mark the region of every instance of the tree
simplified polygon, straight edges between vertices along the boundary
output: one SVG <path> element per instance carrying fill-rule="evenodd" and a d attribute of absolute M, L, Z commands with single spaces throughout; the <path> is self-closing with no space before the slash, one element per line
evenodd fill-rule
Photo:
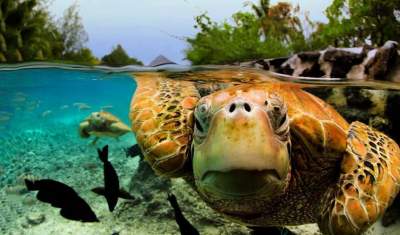
<path fill-rule="evenodd" d="M 400 41 L 400 22 L 397 16 L 400 9 L 400 0 L 387 0 L 383 1 L 379 0 L 334 0 L 332 4 L 327 8 L 326 12 L 329 22 L 325 27 L 321 35 L 326 39 L 324 40 L 338 46 L 358 46 L 364 44 L 368 41 L 375 45 L 379 46 L 383 45 L 385 41 L 390 40 Z"/>
<path fill-rule="evenodd" d="M 284 42 L 288 45 L 296 41 L 305 39 L 303 33 L 303 29 L 302 24 L 298 16 L 300 12 L 300 6 L 293 7 L 290 3 L 284 2 L 279 2 L 275 5 L 270 6 L 269 0 L 260 0 L 259 5 L 257 5 L 251 2 L 247 2 L 247 6 L 249 4 L 260 22 L 260 25 L 264 36 L 267 40 L 271 37 L 275 39 L 280 40 Z"/>
<path fill-rule="evenodd" d="M 51 57 L 58 51 L 57 47 L 61 40 L 53 23 L 52 24 L 48 13 L 43 6 L 44 0 L 0 0 L 0 62 L 19 62 L 29 60 L 39 60 Z"/>
<path fill-rule="evenodd" d="M 101 59 L 101 63 L 110 66 L 119 67 L 117 66 L 134 65 L 143 65 L 143 63 L 137 59 L 135 58 L 131 58 L 122 47 L 119 43 L 112 51 L 110 54 L 106 55 Z"/>
<path fill-rule="evenodd" d="M 82 20 L 79 14 L 79 6 L 75 3 L 65 10 L 63 17 L 59 20 L 59 29 L 61 33 L 61 36 L 64 42 L 64 50 L 63 54 L 65 55 L 77 53 L 82 49 L 83 49 L 88 40 L 88 36 L 86 32 L 82 23 Z"/>
<path fill-rule="evenodd" d="M 71 61 L 77 63 L 89 65 L 94 65 L 99 64 L 99 62 L 97 58 L 95 57 L 90 49 L 86 47 L 82 48 L 76 52 L 72 52 L 65 54 L 64 55 L 62 58 L 64 60 Z"/>
<path fill-rule="evenodd" d="M 260 23 L 255 15 L 248 13 L 238 12 L 232 16 L 235 25 L 231 25 L 226 22 L 219 24 L 213 21 L 205 14 L 196 17 L 196 23 L 195 27 L 201 30 L 194 38 L 188 38 L 189 47 L 186 51 L 186 58 L 194 64 L 223 64 L 241 61 L 271 57 L 286 55 L 289 51 L 287 47 L 280 41 L 273 38 L 266 40 L 262 40 L 262 32 L 260 32 Z"/>
<path fill-rule="evenodd" d="M 62 59 L 85 64 L 99 64 L 97 59 L 89 48 L 85 47 L 85 45 L 88 41 L 88 35 L 83 26 L 82 19 L 79 14 L 79 6 L 75 3 L 65 10 L 63 17 L 58 21 L 59 32 L 63 42 L 63 47 L 64 49 L 61 57 Z"/>

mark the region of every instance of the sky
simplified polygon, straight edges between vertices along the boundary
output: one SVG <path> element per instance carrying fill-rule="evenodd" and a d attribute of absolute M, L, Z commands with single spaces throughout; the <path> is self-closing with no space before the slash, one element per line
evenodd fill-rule
<path fill-rule="evenodd" d="M 220 22 L 225 19 L 229 19 L 232 14 L 240 10 L 251 10 L 244 6 L 245 0 L 52 0 L 50 11 L 55 18 L 62 17 L 64 10 L 77 1 L 79 5 L 83 24 L 89 36 L 89 41 L 87 45 L 93 52 L 99 58 L 110 52 L 112 48 L 118 44 L 122 45 L 131 57 L 135 57 L 147 64 L 158 55 L 162 54 L 173 61 L 183 64 L 189 63 L 184 58 L 184 49 L 189 46 L 182 38 L 187 37 L 193 37 L 197 31 L 193 26 L 195 22 L 194 17 L 205 12 L 215 21 Z M 300 4 L 302 11 L 308 11 L 312 20 L 327 21 L 323 13 L 332 0 L 286 0 L 290 3 Z M 278 0 L 271 0 L 272 5 Z M 259 0 L 251 0 L 257 3 Z"/>

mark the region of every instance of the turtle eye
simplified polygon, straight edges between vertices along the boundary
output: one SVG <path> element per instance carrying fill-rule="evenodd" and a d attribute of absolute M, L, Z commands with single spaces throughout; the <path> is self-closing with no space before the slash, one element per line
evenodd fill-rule
<path fill-rule="evenodd" d="M 194 114 L 194 123 L 195 121 L 194 130 L 194 135 L 196 142 L 200 142 L 206 137 L 208 129 L 209 109 L 210 107 L 208 103 L 205 102 L 200 104 L 196 107 Z"/>
<path fill-rule="evenodd" d="M 195 122 L 196 126 L 200 127 L 200 125 L 203 131 L 204 129 L 204 123 L 206 122 L 209 115 L 209 109 L 210 107 L 208 103 L 205 102 L 200 104 L 195 108 L 194 116 L 195 118 Z"/>
<path fill-rule="evenodd" d="M 283 100 L 277 95 L 271 95 L 264 103 L 266 106 L 267 112 L 270 118 L 270 122 L 275 131 L 276 134 L 284 139 L 286 138 L 289 132 L 289 125 L 287 113 L 287 108 Z"/>
<path fill-rule="evenodd" d="M 197 116 L 202 117 L 206 116 L 208 112 L 209 108 L 209 105 L 206 103 L 205 103 L 198 105 L 196 108 L 196 112 Z"/>

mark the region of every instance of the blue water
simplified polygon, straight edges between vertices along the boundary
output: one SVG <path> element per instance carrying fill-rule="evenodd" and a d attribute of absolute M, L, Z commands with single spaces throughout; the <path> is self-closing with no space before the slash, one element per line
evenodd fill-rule
<path fill-rule="evenodd" d="M 124 150 L 136 142 L 133 134 L 129 133 L 118 139 L 104 137 L 93 146 L 90 139 L 82 139 L 78 134 L 78 124 L 91 113 L 103 109 L 112 113 L 130 126 L 128 117 L 130 101 L 137 86 L 129 73 L 112 73 L 95 70 L 77 70 L 54 68 L 40 69 L 26 69 L 10 71 L 0 71 L 0 234 L 94 234 L 118 234 L 122 230 L 126 234 L 178 234 L 178 229 L 172 217 L 172 211 L 166 203 L 166 193 L 153 196 L 154 192 L 145 192 L 153 198 L 139 205 L 135 205 L 120 201 L 114 213 L 109 213 L 104 198 L 92 193 L 90 189 L 103 185 L 103 166 L 98 158 L 96 149 L 106 144 L 110 146 L 109 159 L 118 173 L 121 188 L 130 189 L 132 182 L 136 182 L 134 175 L 138 165 L 138 158 L 127 158 Z M 43 179 L 48 178 L 63 182 L 74 188 L 90 205 L 100 217 L 101 223 L 94 225 L 68 221 L 60 216 L 57 210 L 48 205 L 37 201 L 35 193 L 26 191 L 23 178 Z M 26 225 L 26 216 L 33 212 L 40 213 L 46 216 L 46 220 L 39 225 Z M 195 215 L 200 218 L 209 217 L 209 226 L 223 229 L 220 222 L 213 223 L 213 218 L 200 213 Z M 195 214 L 201 206 L 197 207 L 190 214 Z M 138 226 L 144 231 L 136 233 Z M 180 189 L 189 195 L 189 191 Z M 145 218 L 138 223 L 139 218 Z"/>
<path fill-rule="evenodd" d="M 135 88 L 135 83 L 129 74 L 119 74 L 115 73 L 109 74 L 103 72 L 95 71 L 65 70 L 61 69 L 26 69 L 15 71 L 0 71 L 0 126 L 3 134 L 11 130 L 14 132 L 26 129 L 45 128 L 50 124 L 64 123 L 65 124 L 78 122 L 94 111 L 99 111 L 103 106 L 108 106 L 107 111 L 111 112 L 127 123 L 130 100 Z M 77 103 L 84 103 L 92 108 L 85 110 L 79 110 Z"/>
<path fill-rule="evenodd" d="M 118 155 L 122 155 L 123 149 L 135 143 L 134 135 L 130 133 L 118 140 L 106 138 L 99 142 L 97 146 L 90 146 L 91 140 L 80 138 L 78 134 L 78 124 L 91 113 L 103 109 L 110 112 L 118 117 L 125 123 L 129 125 L 128 115 L 130 101 L 136 86 L 130 74 L 124 73 L 107 73 L 99 71 L 69 70 L 63 69 L 25 69 L 13 71 L 0 71 L 0 188 L 9 185 L 13 185 L 18 181 L 18 177 L 23 174 L 30 174 L 40 177 L 56 178 L 65 174 L 65 164 L 67 160 L 71 160 L 71 166 L 76 164 L 78 169 L 82 168 L 78 166 L 86 161 L 96 163 L 95 148 L 105 144 L 110 144 L 111 149 L 118 149 L 112 152 Z M 122 164 L 125 159 L 118 158 Z M 79 109 L 83 104 L 87 108 Z"/>
<path fill-rule="evenodd" d="M 23 184 L 23 177 L 48 178 L 60 181 L 72 186 L 79 193 L 93 204 L 95 208 L 105 205 L 101 198 L 90 192 L 91 188 L 97 187 L 103 183 L 102 166 L 98 158 L 96 149 L 106 144 L 110 145 L 110 154 L 109 158 L 118 172 L 122 186 L 127 188 L 138 161 L 126 158 L 124 150 L 136 142 L 133 134 L 129 133 L 118 139 L 110 138 L 103 138 L 95 145 L 91 144 L 92 139 L 82 139 L 78 133 L 78 124 L 92 112 L 103 110 L 110 112 L 122 120 L 125 124 L 130 125 L 128 117 L 130 100 L 137 86 L 129 73 L 111 73 L 94 70 L 76 70 L 52 68 L 42 69 L 26 69 L 10 71 L 0 71 L 0 225 L 0 234 L 31 234 L 32 230 L 28 229 L 21 230 L 21 215 L 36 211 L 46 213 L 58 212 L 47 205 L 38 203 L 34 200 L 35 194 L 27 192 Z M 59 220 L 59 216 L 52 218 L 47 217 L 48 222 Z"/>

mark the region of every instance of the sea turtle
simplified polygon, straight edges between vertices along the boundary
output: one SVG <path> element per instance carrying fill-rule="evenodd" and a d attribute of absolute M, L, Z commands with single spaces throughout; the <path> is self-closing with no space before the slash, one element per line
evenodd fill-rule
<path fill-rule="evenodd" d="M 276 81 L 264 75 L 254 76 L 253 72 L 227 70 L 213 73 L 209 81 L 196 73 L 191 73 L 171 76 L 165 73 L 138 73 L 134 75 L 137 89 L 131 101 L 130 116 L 134 133 L 146 160 L 157 174 L 166 177 L 182 177 L 193 186 L 208 205 L 229 219 L 248 226 L 266 227 L 317 223 L 324 234 L 361 234 L 378 219 L 392 202 L 399 190 L 400 176 L 400 149 L 392 139 L 360 122 L 349 123 L 329 105 L 315 96 L 303 90 L 300 84 Z M 252 83 L 237 84 L 249 76 L 253 76 Z"/>
<path fill-rule="evenodd" d="M 87 118 L 80 123 L 79 128 L 79 133 L 82 138 L 88 138 L 91 136 L 95 136 L 95 139 L 92 141 L 94 145 L 100 137 L 112 137 L 117 138 L 129 132 L 131 132 L 131 128 L 125 124 L 119 119 L 111 113 L 104 111 L 99 112 L 94 112 L 90 114 Z"/>

